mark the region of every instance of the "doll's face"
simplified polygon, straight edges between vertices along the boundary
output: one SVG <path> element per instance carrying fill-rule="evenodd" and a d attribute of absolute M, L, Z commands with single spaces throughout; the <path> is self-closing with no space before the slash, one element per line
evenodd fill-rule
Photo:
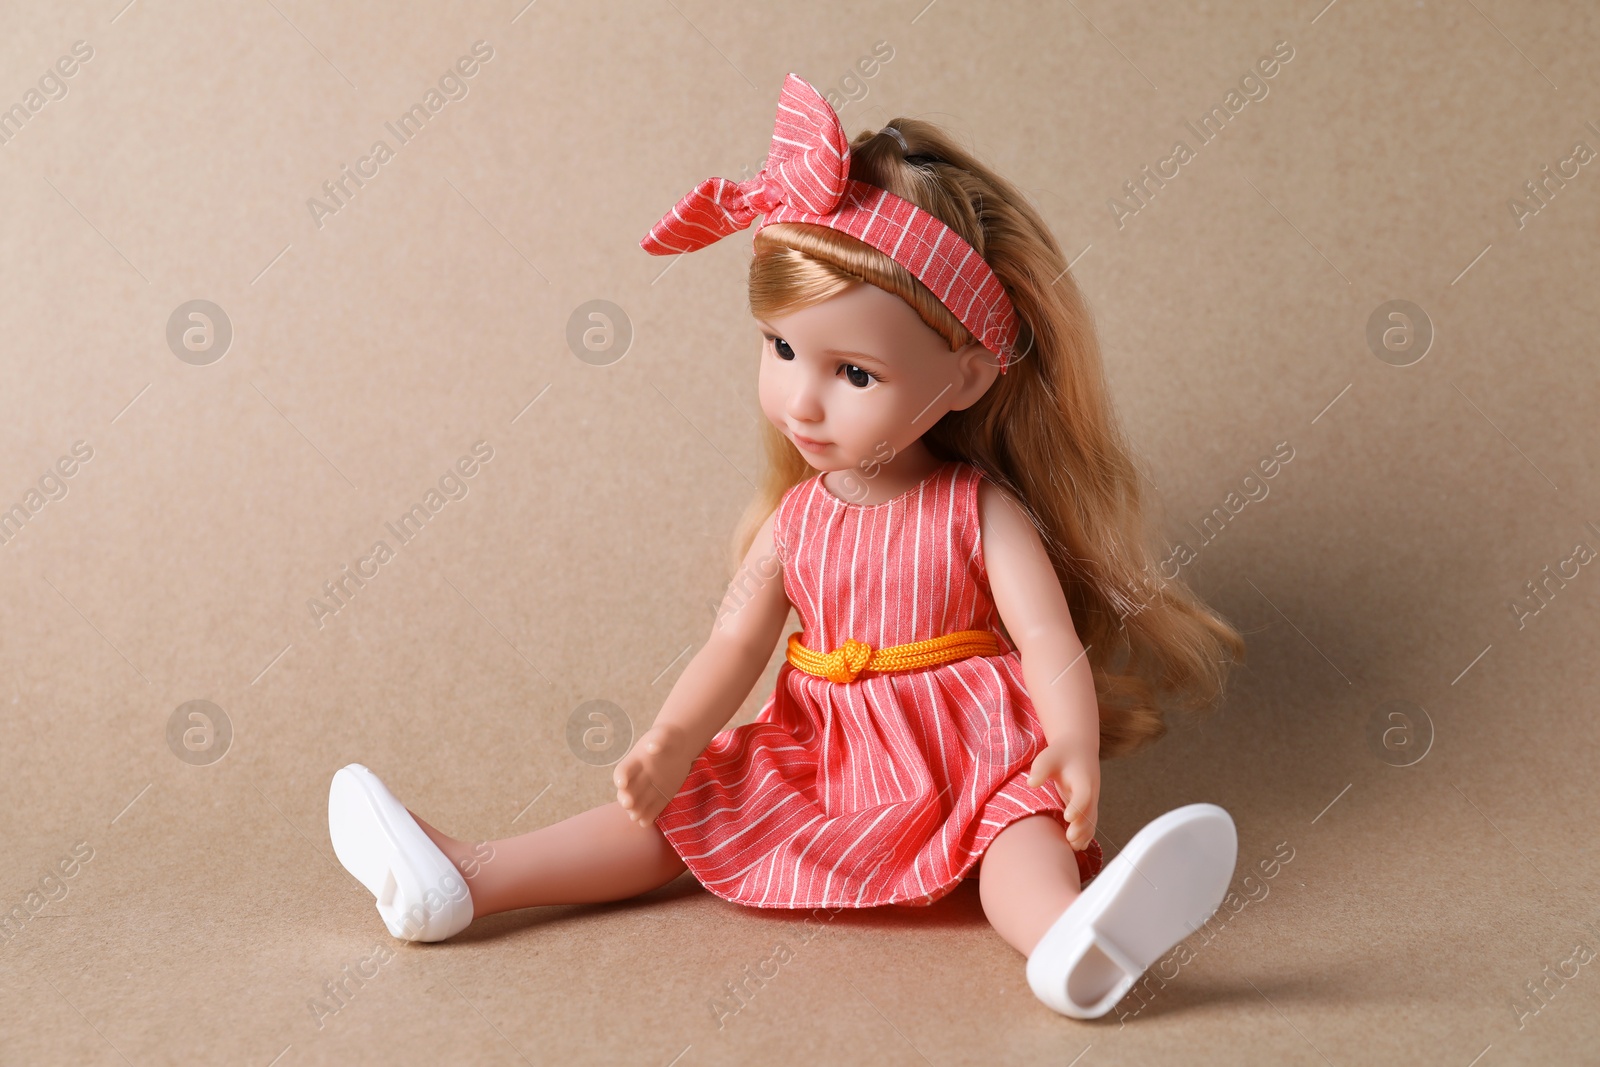
<path fill-rule="evenodd" d="M 984 394 L 999 373 L 995 357 L 975 342 L 956 352 L 901 298 L 863 281 L 826 300 L 796 312 L 756 321 L 764 339 L 759 374 L 759 397 L 764 414 L 817 470 L 830 471 L 890 461 L 916 443 L 946 412 L 968 408 Z"/>

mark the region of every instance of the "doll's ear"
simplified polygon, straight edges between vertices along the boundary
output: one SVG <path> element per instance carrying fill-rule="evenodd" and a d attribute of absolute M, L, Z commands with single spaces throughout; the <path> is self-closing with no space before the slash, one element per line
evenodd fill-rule
<path fill-rule="evenodd" d="M 1000 374 L 998 357 L 976 340 L 954 352 L 952 357 L 956 362 L 956 384 L 949 410 L 963 410 L 975 403 L 988 391 Z"/>

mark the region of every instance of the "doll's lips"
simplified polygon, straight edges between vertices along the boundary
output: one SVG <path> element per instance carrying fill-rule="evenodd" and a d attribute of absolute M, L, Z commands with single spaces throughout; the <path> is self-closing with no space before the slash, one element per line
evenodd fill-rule
<path fill-rule="evenodd" d="M 817 441 L 803 436 L 795 432 L 791 431 L 791 437 L 798 446 L 810 451 L 820 451 L 828 447 L 830 443 Z"/>

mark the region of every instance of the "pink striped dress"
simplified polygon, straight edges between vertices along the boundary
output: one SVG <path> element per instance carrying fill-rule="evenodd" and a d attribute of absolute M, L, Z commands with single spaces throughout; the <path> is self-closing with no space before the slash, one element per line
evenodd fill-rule
<path fill-rule="evenodd" d="M 656 824 L 697 879 L 714 894 L 735 903 L 770 908 L 857 907 L 930 904 L 953 890 L 1004 826 L 1031 813 L 1049 813 L 1065 826 L 1062 799 L 1053 782 L 1028 787 L 1027 769 L 1047 742 L 1024 684 L 1019 654 L 1001 629 L 984 570 L 977 500 L 981 471 L 966 462 L 946 461 L 916 488 L 876 505 L 853 505 L 835 496 L 817 475 L 789 489 L 778 507 L 773 530 L 786 593 L 800 615 L 806 647 L 828 653 L 850 636 L 878 649 L 972 628 L 994 632 L 1004 651 L 902 672 L 864 671 L 844 685 L 781 663 L 774 692 L 752 723 L 721 731 L 713 738 Z M 1099 872 L 1103 858 L 1097 841 L 1076 856 L 1083 883 Z"/>

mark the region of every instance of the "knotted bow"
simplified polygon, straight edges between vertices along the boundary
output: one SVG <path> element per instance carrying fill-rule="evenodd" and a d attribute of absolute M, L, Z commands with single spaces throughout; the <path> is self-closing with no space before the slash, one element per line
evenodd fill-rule
<path fill-rule="evenodd" d="M 783 83 L 768 160 L 753 179 L 737 183 L 716 176 L 703 181 L 650 229 L 640 246 L 652 255 L 669 255 L 695 251 L 749 226 L 758 214 L 766 216 L 760 226 L 788 222 L 827 226 L 864 242 L 908 269 L 998 360 L 1003 374 L 1021 337 L 1021 322 L 1003 285 L 981 254 L 936 216 L 883 188 L 849 178 L 851 148 L 835 111 L 814 87 L 791 72 Z"/>
<path fill-rule="evenodd" d="M 831 652 L 824 655 L 820 662 L 824 674 L 830 681 L 841 684 L 849 684 L 867 666 L 873 651 L 870 645 L 856 639 L 848 638 Z"/>
<path fill-rule="evenodd" d="M 717 176 L 704 180 L 655 225 L 641 243 L 644 250 L 657 256 L 695 251 L 748 226 L 759 215 L 766 214 L 781 204 L 810 214 L 825 215 L 835 210 L 849 185 L 849 142 L 834 110 L 811 84 L 791 72 L 786 78 L 780 96 L 772 141 L 764 167 L 753 179 L 737 183 Z"/>

